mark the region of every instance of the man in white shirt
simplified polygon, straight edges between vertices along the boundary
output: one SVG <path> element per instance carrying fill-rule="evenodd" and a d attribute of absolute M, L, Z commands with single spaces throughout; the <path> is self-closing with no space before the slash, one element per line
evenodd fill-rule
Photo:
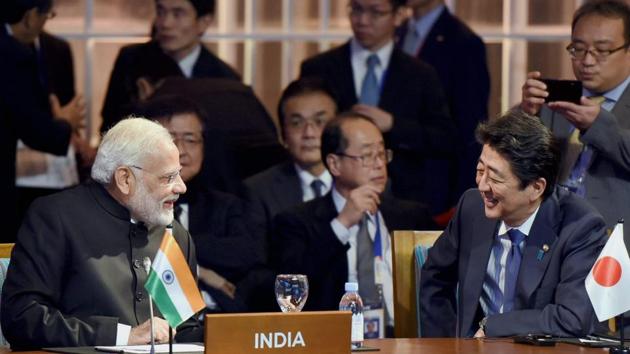
<path fill-rule="evenodd" d="M 319 76 L 337 90 L 339 111 L 352 110 L 372 118 L 384 136 L 387 147 L 394 151 L 396 158 L 388 168 L 391 175 L 391 191 L 395 197 L 427 203 L 432 212 L 442 212 L 449 196 L 440 189 L 444 179 L 430 178 L 434 173 L 427 163 L 431 159 L 450 156 L 454 149 L 454 124 L 449 115 L 441 84 L 434 69 L 394 47 L 394 31 L 404 18 L 404 0 L 351 0 L 348 4 L 348 15 L 354 37 L 344 44 L 302 62 L 300 77 Z"/>
<path fill-rule="evenodd" d="M 132 112 L 137 101 L 148 97 L 161 80 L 170 76 L 177 76 L 189 78 L 222 78 L 240 80 L 239 75 L 227 64 L 210 52 L 201 41 L 202 36 L 213 20 L 215 5 L 215 0 L 155 0 L 156 8 L 156 17 L 153 24 L 152 40 L 146 43 L 129 45 L 122 48 L 114 64 L 102 112 L 103 120 L 101 132 L 105 131 L 125 116 Z"/>
<path fill-rule="evenodd" d="M 334 94 L 324 81 L 318 78 L 302 78 L 289 84 L 283 92 L 278 104 L 278 114 L 283 144 L 290 156 L 290 161 L 278 164 L 249 178 L 245 182 L 249 204 L 249 213 L 254 225 L 254 235 L 263 241 L 265 253 L 267 253 L 273 217 L 280 212 L 328 193 L 332 185 L 332 178 L 323 163 L 320 148 L 320 138 L 325 124 L 333 118 L 337 111 L 337 107 Z"/>
<path fill-rule="evenodd" d="M 604 217 L 607 225 L 611 227 L 621 218 L 628 220 L 630 215 L 630 161 L 627 157 L 630 147 L 630 58 L 628 47 L 630 43 L 630 8 L 623 1 L 595 1 L 586 3 L 576 11 L 573 20 L 571 42 L 567 48 L 575 76 L 583 84 L 583 93 L 579 104 L 567 102 L 543 102 L 549 93 L 545 84 L 540 80 L 544 74 L 537 71 L 530 72 L 522 90 L 521 109 L 530 114 L 539 116 L 563 144 L 561 168 L 559 175 L 560 184 L 582 196 L 596 207 Z"/>
<path fill-rule="evenodd" d="M 420 204 L 384 197 L 383 193 L 388 177 L 386 165 L 392 160 L 392 151 L 385 148 L 383 136 L 377 126 L 370 118 L 357 113 L 349 112 L 340 115 L 328 123 L 322 135 L 321 153 L 329 172 L 333 175 L 334 185 L 330 194 L 279 214 L 274 221 L 274 238 L 271 243 L 274 263 L 280 272 L 299 273 L 308 275 L 310 287 L 309 297 L 304 310 L 335 310 L 344 291 L 344 282 L 355 281 L 359 283 L 359 291 L 366 305 L 377 306 L 385 309 L 385 323 L 389 328 L 388 333 L 393 333 L 393 299 L 390 230 L 416 230 L 433 228 L 433 223 L 426 208 Z"/>

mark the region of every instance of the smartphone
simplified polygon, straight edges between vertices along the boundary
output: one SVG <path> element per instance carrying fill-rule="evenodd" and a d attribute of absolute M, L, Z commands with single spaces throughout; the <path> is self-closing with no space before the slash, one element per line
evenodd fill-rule
<path fill-rule="evenodd" d="M 582 82 L 575 80 L 569 80 L 547 79 L 541 79 L 540 81 L 544 82 L 547 86 L 547 91 L 549 92 L 549 96 L 545 98 L 545 102 L 564 101 L 571 102 L 576 104 L 580 104 L 580 99 L 582 95 Z"/>

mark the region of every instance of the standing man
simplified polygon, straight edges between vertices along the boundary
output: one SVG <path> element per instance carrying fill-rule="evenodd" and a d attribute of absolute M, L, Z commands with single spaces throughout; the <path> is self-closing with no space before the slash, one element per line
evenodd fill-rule
<path fill-rule="evenodd" d="M 584 281 L 606 241 L 604 220 L 598 212 L 584 200 L 555 185 L 559 156 L 552 134 L 540 121 L 514 109 L 502 117 L 479 126 L 477 133 L 478 139 L 483 146 L 476 171 L 478 190 L 469 190 L 461 198 L 454 217 L 429 252 L 421 273 L 420 290 L 420 324 L 423 337 L 498 337 L 541 333 L 565 337 L 583 337 L 592 331 L 596 318 L 585 288 Z"/>
<path fill-rule="evenodd" d="M 386 148 L 380 129 L 371 119 L 358 113 L 350 112 L 338 116 L 327 124 L 322 135 L 321 154 L 334 180 L 332 191 L 326 195 L 279 214 L 274 221 L 275 228 L 273 250 L 278 253 L 274 260 L 279 272 L 300 273 L 308 276 L 310 286 L 309 297 L 304 309 L 311 310 L 336 310 L 344 290 L 344 282 L 359 282 L 359 291 L 365 304 L 385 308 L 387 335 L 393 335 L 393 301 L 392 256 L 390 230 L 425 230 L 434 227 L 426 207 L 416 203 L 384 197 L 383 192 L 387 183 L 388 175 L 386 166 L 392 159 L 392 151 Z"/>
<path fill-rule="evenodd" d="M 222 78 L 240 80 L 239 75 L 228 65 L 209 51 L 201 41 L 201 37 L 212 22 L 215 10 L 215 0 L 155 0 L 156 10 L 156 17 L 153 24 L 153 35 L 151 41 L 141 44 L 134 44 L 122 48 L 114 65 L 102 111 L 103 122 L 101 126 L 102 133 L 131 112 L 139 100 L 149 96 L 161 79 L 171 76 L 179 76 L 189 78 Z"/>
<path fill-rule="evenodd" d="M 422 60 L 435 68 L 445 93 L 451 115 L 455 121 L 457 149 L 456 163 L 450 163 L 446 160 L 433 161 L 435 168 L 445 172 L 444 180 L 445 186 L 451 194 L 449 206 L 454 206 L 463 192 L 475 186 L 474 171 L 481 149 L 475 138 L 475 129 L 478 123 L 487 119 L 490 90 L 490 79 L 486 59 L 486 51 L 484 41 L 463 22 L 452 14 L 445 5 L 443 0 L 407 0 L 407 5 L 412 9 L 412 17 L 398 28 L 397 46 L 407 53 Z"/>
<path fill-rule="evenodd" d="M 549 127 L 562 143 L 562 158 L 559 181 L 562 185 L 586 199 L 601 212 L 610 228 L 621 218 L 630 220 L 630 161 L 627 156 L 630 149 L 630 53 L 630 9 L 624 1 L 605 0 L 601 1 L 588 1 L 575 12 L 572 24 L 571 42 L 567 48 L 576 78 L 583 83 L 583 94 L 579 104 L 567 102 L 551 102 L 544 105 L 544 98 L 549 95 L 546 85 L 540 79 L 544 75 L 537 71 L 528 73 L 528 79 L 523 86 L 521 108 L 529 114 L 538 115 L 545 125 Z"/>
<path fill-rule="evenodd" d="M 15 184 L 16 164 L 16 146 L 18 138 L 31 148 L 64 156 L 68 151 L 71 141 L 76 147 L 83 144 L 77 134 L 73 134 L 83 122 L 85 108 L 81 98 L 77 97 L 64 106 L 60 106 L 57 99 L 49 99 L 47 88 L 42 79 L 38 59 L 33 47 L 35 41 L 41 33 L 48 18 L 53 17 L 52 0 L 6 0 L 0 2 L 0 76 L 2 80 L 0 87 L 0 140 L 2 145 L 0 161 L 0 179 L 1 191 L 10 207 L 7 210 L 8 229 L 0 238 L 1 242 L 14 242 L 19 223 L 16 213 L 17 198 Z"/>
<path fill-rule="evenodd" d="M 372 118 L 384 136 L 387 146 L 394 151 L 396 158 L 389 168 L 392 179 L 392 192 L 396 197 L 421 201 L 429 205 L 432 212 L 442 211 L 447 203 L 448 193 L 439 189 L 440 178 L 433 178 L 434 171 L 426 163 L 428 159 L 439 157 L 450 157 L 455 145 L 454 134 L 454 125 L 448 114 L 448 110 L 442 89 L 434 69 L 394 48 L 394 32 L 404 18 L 404 0 L 350 0 L 348 6 L 349 18 L 354 35 L 352 39 L 343 45 L 304 61 L 301 67 L 301 76 L 319 76 L 337 90 L 340 111 L 352 110 Z"/>
<path fill-rule="evenodd" d="M 321 154 L 321 135 L 325 124 L 333 118 L 337 111 L 337 107 L 333 92 L 322 79 L 314 77 L 297 79 L 289 84 L 283 92 L 278 104 L 278 114 L 283 143 L 290 156 L 290 161 L 276 165 L 247 179 L 245 183 L 247 188 L 251 221 L 253 222 L 255 236 L 262 242 L 265 255 L 268 255 L 268 245 L 270 241 L 273 218 L 280 212 L 328 193 L 332 185 L 332 177 L 324 165 Z"/>
<path fill-rule="evenodd" d="M 103 137 L 91 174 L 94 180 L 65 191 L 37 199 L 32 205 L 20 230 L 2 292 L 1 313 L 2 330 L 14 351 L 47 347 L 141 344 L 150 343 L 149 297 L 144 288 L 148 276 L 143 266 L 144 259 L 154 257 L 160 245 L 167 225 L 173 224 L 173 235 L 187 260 L 191 271 L 196 274 L 195 248 L 188 232 L 178 223 L 173 221 L 173 209 L 177 198 L 187 190 L 180 176 L 179 153 L 168 131 L 158 124 L 141 118 L 132 118 L 120 122 Z M 194 316 L 178 327 L 176 341 L 202 341 L 201 329 Z M 168 342 L 168 325 L 156 308 L 155 338 L 158 343 Z"/>

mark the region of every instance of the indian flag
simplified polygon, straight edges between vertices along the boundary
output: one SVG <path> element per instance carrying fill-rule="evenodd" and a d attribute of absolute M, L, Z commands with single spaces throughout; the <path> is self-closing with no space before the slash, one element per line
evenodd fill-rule
<path fill-rule="evenodd" d="M 150 273 L 145 288 L 153 298 L 160 311 L 171 327 L 175 328 L 206 306 L 203 301 L 194 278 L 183 254 L 175 239 L 172 235 L 172 230 L 169 226 L 165 232 L 161 245 L 152 263 Z"/>

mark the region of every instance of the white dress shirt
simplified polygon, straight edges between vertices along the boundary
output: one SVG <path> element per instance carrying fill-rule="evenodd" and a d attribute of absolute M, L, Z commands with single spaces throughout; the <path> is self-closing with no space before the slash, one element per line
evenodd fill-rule
<path fill-rule="evenodd" d="M 379 218 L 381 230 L 381 243 L 385 265 L 385 272 L 381 276 L 383 281 L 382 286 L 386 309 L 389 316 L 387 324 L 393 326 L 394 322 L 393 299 L 392 253 L 390 237 L 385 221 L 380 211 L 375 215 L 368 215 L 368 231 L 370 238 L 374 241 L 376 230 L 375 216 Z M 358 282 L 357 253 L 357 234 L 359 230 L 359 225 L 357 224 L 347 228 L 335 218 L 331 222 L 331 226 L 336 236 L 342 244 L 349 244 L 350 246 L 347 252 L 348 266 L 348 282 Z M 331 193 L 336 209 L 339 214 L 345 205 L 346 199 L 333 187 Z"/>

